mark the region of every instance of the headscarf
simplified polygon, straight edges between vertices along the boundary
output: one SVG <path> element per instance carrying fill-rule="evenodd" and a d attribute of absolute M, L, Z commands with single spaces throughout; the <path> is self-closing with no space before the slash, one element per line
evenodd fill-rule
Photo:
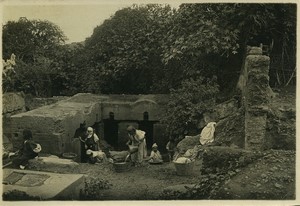
<path fill-rule="evenodd" d="M 152 148 L 158 148 L 158 146 L 155 142 L 152 146 Z"/>
<path fill-rule="evenodd" d="M 93 135 L 93 131 L 94 131 L 92 127 L 88 127 L 87 130 L 88 134 L 88 138 L 92 137 Z M 89 133 L 89 131 L 92 131 L 92 133 Z"/>

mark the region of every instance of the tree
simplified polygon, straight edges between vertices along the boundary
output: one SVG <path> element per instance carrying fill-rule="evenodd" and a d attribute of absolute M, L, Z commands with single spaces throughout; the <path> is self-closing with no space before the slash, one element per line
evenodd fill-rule
<path fill-rule="evenodd" d="M 56 84 L 54 82 L 56 77 L 61 75 L 62 73 L 54 68 L 55 63 L 62 45 L 66 39 L 63 33 L 58 26 L 48 21 L 34 20 L 28 20 L 25 18 L 20 18 L 18 22 L 10 21 L 3 26 L 3 55 L 5 59 L 13 52 L 16 56 L 16 62 L 14 80 L 14 85 L 4 84 L 4 91 L 23 91 L 34 94 L 38 96 L 52 96 L 52 86 Z"/>
<path fill-rule="evenodd" d="M 147 93 L 152 92 L 151 89 L 154 83 L 155 77 L 159 76 L 164 66 L 161 61 L 161 46 L 164 39 L 163 36 L 166 31 L 165 22 L 167 22 L 173 12 L 169 6 L 153 5 L 139 6 L 135 5 L 118 11 L 101 25 L 95 28 L 92 36 L 86 40 L 86 47 L 91 56 L 90 65 L 96 65 L 95 69 L 99 69 L 99 78 L 101 77 L 102 92 L 127 93 Z"/>
<path fill-rule="evenodd" d="M 277 44 L 281 48 L 285 48 L 285 52 L 276 52 L 276 49 L 271 52 L 271 59 L 278 59 L 274 53 L 280 53 L 284 57 L 278 65 L 282 65 L 280 69 L 276 68 L 277 74 L 279 70 L 288 70 L 288 65 L 282 66 L 283 61 L 289 60 L 289 69 L 294 71 L 295 66 L 295 48 L 295 44 L 296 6 L 292 4 L 182 4 L 173 17 L 173 24 L 166 36 L 164 50 L 163 59 L 166 65 L 171 64 L 180 65 L 180 72 L 182 79 L 199 74 L 206 76 L 216 75 L 221 88 L 228 88 L 230 85 L 230 90 L 234 90 L 235 84 L 231 84 L 238 81 L 239 73 L 243 74 L 243 68 L 247 45 L 258 46 L 262 43 L 269 46 L 274 39 L 274 49 Z M 271 82 L 275 80 L 274 69 L 275 64 L 271 64 Z M 281 75 L 281 79 L 285 79 L 286 83 L 290 79 Z M 279 72 L 288 76 L 284 71 Z M 288 47 L 287 42 L 290 42 Z"/>

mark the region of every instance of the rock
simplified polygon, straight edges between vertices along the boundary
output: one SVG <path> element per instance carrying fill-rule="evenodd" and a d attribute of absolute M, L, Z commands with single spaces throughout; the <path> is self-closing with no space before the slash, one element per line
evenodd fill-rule
<path fill-rule="evenodd" d="M 215 173 L 218 171 L 217 167 L 222 171 L 239 169 L 239 167 L 245 166 L 253 162 L 258 159 L 262 156 L 262 153 L 255 153 L 257 152 L 241 149 L 236 149 L 228 147 L 218 146 L 208 146 L 210 147 L 205 147 L 205 151 L 203 155 L 202 171 L 204 175 L 205 173 L 208 168 L 211 173 Z"/>
<path fill-rule="evenodd" d="M 262 48 L 260 47 L 250 47 L 252 48 L 248 48 L 248 55 L 262 55 Z"/>
<path fill-rule="evenodd" d="M 263 178 L 266 178 L 268 176 L 264 174 L 261 174 L 262 179 Z"/>
<path fill-rule="evenodd" d="M 194 145 L 199 145 L 200 143 L 200 135 L 195 135 L 197 136 L 187 136 L 177 144 L 177 149 L 178 149 L 180 153 L 185 153 L 188 149 L 192 149 L 196 146 Z"/>
<path fill-rule="evenodd" d="M 3 109 L 2 107 L 3 111 L 1 112 L 5 113 L 17 111 L 21 111 L 25 106 L 24 94 L 22 93 L 4 93 L 2 97 L 3 105 L 2 103 Z"/>
<path fill-rule="evenodd" d="M 113 162 L 124 162 L 127 155 L 128 155 L 128 151 L 110 151 L 111 158 L 115 161 Z"/>
<path fill-rule="evenodd" d="M 39 170 L 44 170 L 46 171 L 53 170 L 53 168 L 66 168 L 64 167 L 71 168 L 75 168 L 79 165 L 78 163 L 73 161 L 74 160 L 66 159 L 61 159 L 54 155 L 52 155 L 48 157 L 40 157 L 30 160 L 29 161 L 29 168 L 33 168 Z"/>
<path fill-rule="evenodd" d="M 235 112 L 225 118 L 217 122 L 215 133 L 215 141 L 216 141 L 223 145 L 228 146 L 232 145 L 234 147 L 238 147 L 243 148 L 244 146 L 244 138 L 245 134 L 244 127 L 245 127 L 244 122 L 244 114 L 241 112 Z"/>

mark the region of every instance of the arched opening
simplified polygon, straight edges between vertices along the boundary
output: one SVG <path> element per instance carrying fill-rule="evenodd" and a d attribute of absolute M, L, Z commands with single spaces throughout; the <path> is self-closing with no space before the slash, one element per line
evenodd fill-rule
<path fill-rule="evenodd" d="M 143 115 L 143 119 L 144 121 L 148 121 L 149 119 L 149 113 L 148 112 L 144 112 Z"/>

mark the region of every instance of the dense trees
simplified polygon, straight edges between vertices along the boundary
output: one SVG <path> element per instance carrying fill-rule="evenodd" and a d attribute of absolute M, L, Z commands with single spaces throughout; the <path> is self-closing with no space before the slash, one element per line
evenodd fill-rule
<path fill-rule="evenodd" d="M 217 81 L 223 93 L 234 89 L 242 69 L 247 45 L 259 46 L 260 43 L 271 45 L 273 49 L 268 52 L 271 58 L 270 81 L 273 86 L 285 85 L 294 81 L 295 77 L 296 29 L 296 4 L 182 4 L 176 11 L 167 5 L 152 5 L 135 5 L 119 10 L 102 24 L 97 26 L 92 34 L 85 42 L 68 45 L 64 45 L 65 37 L 60 29 L 52 23 L 47 21 L 21 19 L 16 22 L 12 21 L 3 26 L 3 59 L 8 59 L 13 52 L 16 56 L 16 66 L 13 81 L 4 81 L 5 91 L 20 90 L 32 93 L 38 96 L 64 95 L 70 95 L 80 92 L 107 93 L 126 93 L 130 94 L 147 93 L 169 93 L 171 89 L 176 89 L 181 87 L 183 81 L 190 79 L 196 80 L 201 78 L 210 79 L 217 77 Z"/>
<path fill-rule="evenodd" d="M 64 45 L 66 38 L 60 28 L 50 22 L 46 21 L 21 19 L 17 22 L 11 21 L 3 26 L 3 59 L 7 60 L 14 53 L 16 57 L 14 69 L 3 75 L 3 85 L 4 91 L 23 91 L 37 96 L 72 95 L 80 92 L 137 94 L 144 93 L 170 93 L 171 98 L 163 121 L 169 125 L 168 130 L 176 135 L 195 129 L 202 114 L 213 106 L 217 96 L 220 102 L 234 93 L 240 74 L 244 73 L 243 68 L 247 45 L 256 46 L 262 44 L 267 45 L 267 54 L 271 57 L 270 74 L 270 82 L 272 86 L 284 86 L 295 82 L 296 60 L 296 4 L 222 4 L 183 4 L 176 10 L 167 5 L 135 5 L 119 10 L 102 24 L 95 27 L 93 34 L 83 42 Z"/>
<path fill-rule="evenodd" d="M 10 21 L 5 25 L 3 27 L 3 58 L 7 59 L 11 54 L 15 54 L 16 58 L 15 73 L 11 73 L 7 76 L 4 77 L 3 82 L 4 91 L 23 91 L 27 93 L 31 93 L 37 96 L 52 96 L 52 85 L 59 83 L 54 80 L 60 75 L 59 71 L 54 66 L 57 56 L 66 39 L 59 27 L 48 21 L 32 20 L 30 21 L 25 18 L 20 18 L 18 22 Z"/>

